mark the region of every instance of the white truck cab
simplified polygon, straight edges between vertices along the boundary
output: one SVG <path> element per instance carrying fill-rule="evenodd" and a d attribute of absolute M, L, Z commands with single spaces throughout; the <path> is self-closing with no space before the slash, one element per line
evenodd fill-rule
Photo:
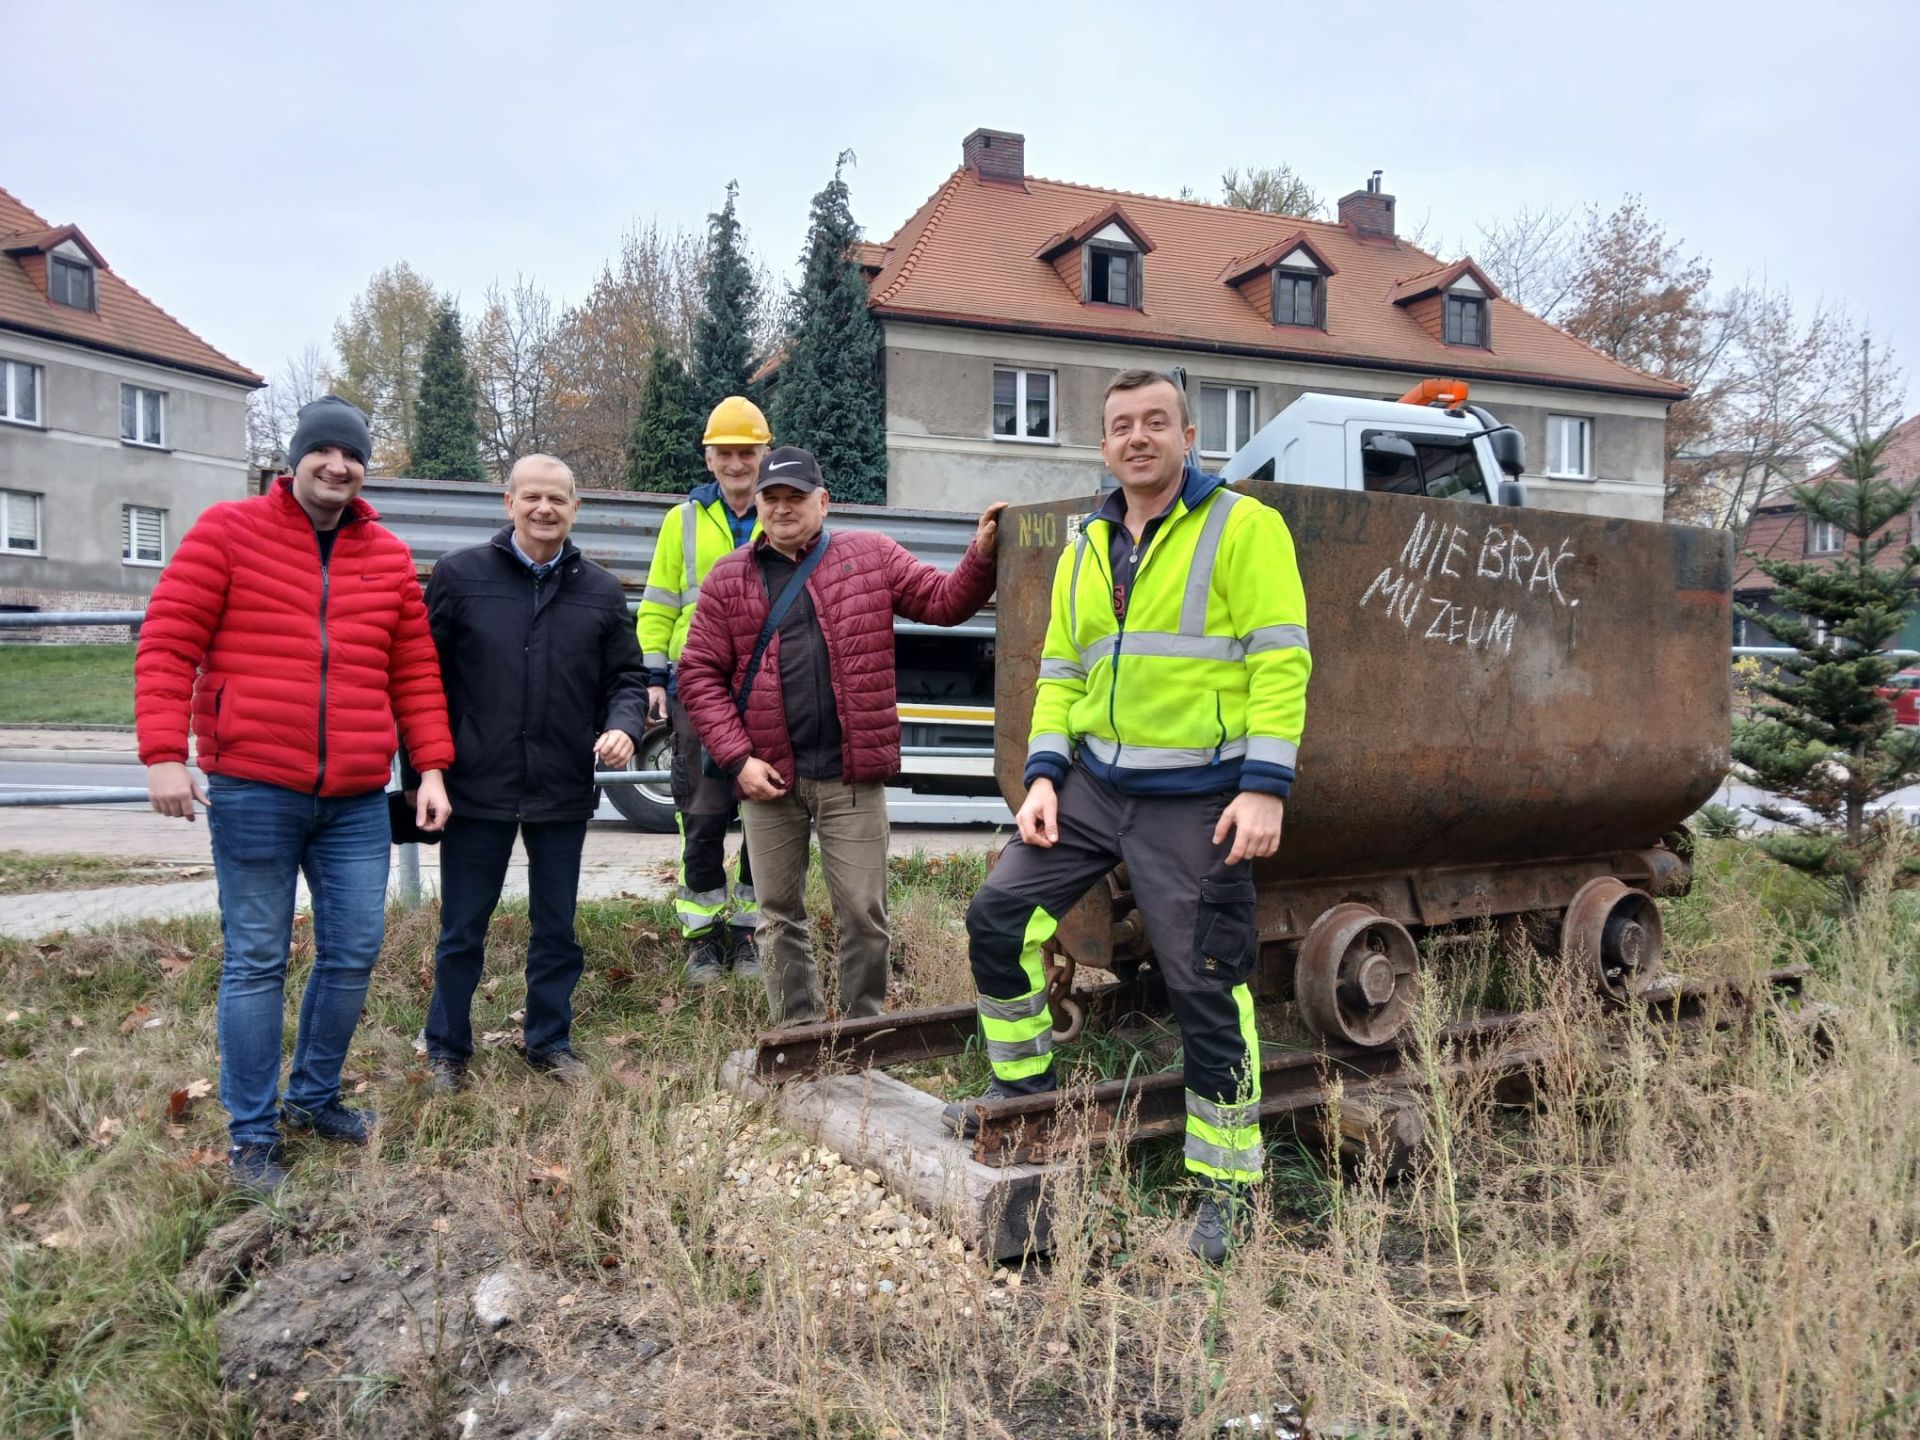
<path fill-rule="evenodd" d="M 1524 471 L 1524 438 L 1480 407 L 1466 404 L 1467 384 L 1457 380 L 1428 380 L 1395 402 L 1316 393 L 1305 393 L 1260 429 L 1219 473 L 1228 482 L 1250 478 L 1271 461 L 1279 483 L 1524 505 L 1524 494 L 1517 477 Z"/>

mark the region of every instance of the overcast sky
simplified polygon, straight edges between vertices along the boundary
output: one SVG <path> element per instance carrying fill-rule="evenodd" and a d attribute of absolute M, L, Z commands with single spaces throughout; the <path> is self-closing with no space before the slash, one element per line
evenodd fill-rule
<path fill-rule="evenodd" d="M 1716 285 L 1765 276 L 1805 301 L 1841 300 L 1892 342 L 1909 371 L 1920 368 L 1920 292 L 1912 263 L 1916 215 L 1914 56 L 1920 6 L 1872 0 L 1446 5 L 1153 4 L 947 5 L 393 3 L 10 4 L 0 58 L 1 184 L 54 223 L 77 222 L 122 275 L 214 344 L 263 374 L 319 341 L 376 269 L 403 258 L 472 308 L 490 281 L 524 272 L 560 298 L 578 299 L 634 220 L 697 228 L 736 178 L 752 246 L 784 275 L 793 272 L 810 199 L 848 147 L 855 214 L 872 238 L 885 239 L 958 162 L 961 138 L 977 125 L 1024 132 L 1031 174 L 1122 189 L 1215 198 L 1223 167 L 1288 161 L 1332 200 L 1381 167 L 1405 230 L 1424 220 L 1448 259 L 1471 247 L 1477 223 L 1525 205 L 1611 204 L 1629 190 L 1715 270 Z"/>

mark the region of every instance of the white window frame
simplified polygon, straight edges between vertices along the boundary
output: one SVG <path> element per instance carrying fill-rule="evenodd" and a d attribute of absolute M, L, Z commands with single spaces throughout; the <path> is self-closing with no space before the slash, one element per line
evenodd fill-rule
<path fill-rule="evenodd" d="M 39 556 L 45 553 L 43 496 L 34 492 L 0 489 L 0 558 L 11 556 Z M 12 529 L 11 508 L 23 500 L 31 503 L 34 520 L 33 530 L 34 546 L 30 549 L 15 548 L 8 543 L 7 538 Z"/>
<path fill-rule="evenodd" d="M 1839 554 L 1844 547 L 1846 536 L 1840 526 L 1809 514 L 1807 521 L 1807 555 L 1812 556 Z M 1816 540 L 1829 533 L 1833 543 L 1824 546 L 1817 544 Z"/>
<path fill-rule="evenodd" d="M 1547 418 L 1547 462 L 1546 475 L 1552 478 L 1581 479 L 1593 479 L 1592 460 L 1592 440 L 1593 424 L 1590 418 L 1559 414 L 1549 414 Z M 1568 468 L 1558 463 L 1563 458 L 1556 454 L 1556 425 L 1579 427 L 1580 454 L 1575 463 L 1576 468 Z"/>
<path fill-rule="evenodd" d="M 994 365 L 989 397 L 989 436 L 994 440 L 1005 443 L 1056 444 L 1059 424 L 1059 389 L 1057 372 L 1050 369 L 1009 365 Z M 1024 431 L 1029 376 L 1044 375 L 1048 378 L 1048 397 L 1047 432 L 1043 435 L 1014 434 L 1008 435 L 1000 433 L 994 423 L 993 409 L 998 378 L 1002 373 L 1015 376 L 1015 415 L 1017 428 Z"/>
<path fill-rule="evenodd" d="M 1254 385 L 1203 382 L 1195 386 L 1196 396 L 1195 418 L 1197 424 L 1204 419 L 1205 392 L 1209 390 L 1222 390 L 1227 395 L 1226 414 L 1229 448 L 1223 450 L 1205 448 L 1205 436 L 1203 432 L 1195 438 L 1198 453 L 1202 458 L 1227 459 L 1244 447 L 1258 427 L 1257 396 Z M 1237 409 L 1235 398 L 1237 394 L 1245 394 L 1248 399 L 1248 433 L 1244 435 L 1237 434 Z"/>
<path fill-rule="evenodd" d="M 167 511 L 163 508 L 129 503 L 122 505 L 123 523 L 123 539 L 122 560 L 125 565 L 140 567 L 159 568 L 165 564 Z M 152 559 L 137 554 L 138 532 L 134 523 L 136 514 L 150 515 L 156 519 L 158 527 L 158 552 Z"/>
<path fill-rule="evenodd" d="M 123 382 L 121 439 L 123 443 L 144 448 L 167 449 L 167 406 L 168 392 Z M 144 427 L 140 422 L 145 418 L 143 413 L 145 399 L 157 401 L 158 441 L 150 441 L 125 434 L 125 395 L 131 391 L 135 397 L 136 432 L 144 432 Z"/>
<path fill-rule="evenodd" d="M 38 428 L 45 428 L 45 386 L 44 367 L 26 362 L 0 357 L 0 420 L 13 424 Z M 35 416 L 29 420 L 15 415 L 17 381 L 15 371 L 29 372 L 34 375 Z"/>

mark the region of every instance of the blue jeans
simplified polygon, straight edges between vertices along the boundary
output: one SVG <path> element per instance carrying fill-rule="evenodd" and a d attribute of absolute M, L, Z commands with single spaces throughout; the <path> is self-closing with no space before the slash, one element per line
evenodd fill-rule
<path fill-rule="evenodd" d="M 449 822 L 441 846 L 441 931 L 436 951 L 435 984 L 425 1031 L 429 1056 L 464 1064 L 472 1055 L 471 1001 L 482 974 L 487 927 L 500 897 L 517 830 L 527 848 L 531 931 L 527 956 L 524 1037 L 529 1060 L 570 1048 L 571 999 L 585 964 L 575 933 L 576 900 L 586 821 L 529 823 L 454 815 Z"/>
<path fill-rule="evenodd" d="M 383 937 L 391 833 L 383 792 L 343 798 L 320 797 L 261 782 L 210 775 L 208 819 L 220 901 L 224 950 L 217 1014 L 221 1103 L 228 1112 L 233 1143 L 270 1143 L 278 1139 L 277 1105 L 284 1025 L 285 986 L 299 873 L 304 872 L 312 898 L 314 961 L 303 995 L 286 1102 L 311 1114 L 338 1100 L 341 1073 Z"/>

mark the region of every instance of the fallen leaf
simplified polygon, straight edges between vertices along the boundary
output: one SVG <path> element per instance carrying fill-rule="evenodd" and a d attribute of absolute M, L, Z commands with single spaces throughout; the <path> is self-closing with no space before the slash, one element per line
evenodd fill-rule
<path fill-rule="evenodd" d="M 193 1149 L 186 1158 L 188 1164 L 196 1166 L 213 1166 L 226 1164 L 228 1157 L 223 1150 L 212 1147 L 201 1146 Z"/>
<path fill-rule="evenodd" d="M 87 1023 L 84 1017 L 77 1015 L 70 1015 L 66 1023 L 70 1029 L 77 1031 L 85 1029 Z"/>
<path fill-rule="evenodd" d="M 430 1227 L 435 1233 L 445 1234 L 450 1232 L 451 1226 L 449 1219 L 444 1215 L 433 1220 Z"/>
<path fill-rule="evenodd" d="M 145 1029 L 156 1029 L 161 1027 L 164 1023 L 163 1017 L 158 1016 L 152 1016 L 144 1021 L 140 1028 Z"/>
<path fill-rule="evenodd" d="M 577 1293 L 571 1292 L 557 1298 L 555 1303 L 557 1308 L 567 1308 L 577 1303 L 578 1299 Z"/>
<path fill-rule="evenodd" d="M 39 1243 L 45 1248 L 54 1249 L 72 1248 L 76 1242 L 76 1238 L 70 1231 L 62 1230 L 56 1230 L 42 1236 Z"/>
<path fill-rule="evenodd" d="M 177 1140 L 186 1138 L 188 1131 L 184 1124 L 170 1124 L 165 1125 L 166 1134 L 171 1138 Z"/>
<path fill-rule="evenodd" d="M 507 1042 L 512 1039 L 516 1032 L 502 1030 L 483 1032 L 480 1038 L 481 1044 L 487 1046 L 496 1046 Z"/>
<path fill-rule="evenodd" d="M 93 968 L 75 967 L 68 972 L 71 978 L 84 980 L 95 978 L 98 972 Z"/>
<path fill-rule="evenodd" d="M 617 1062 L 612 1068 L 613 1077 L 626 1086 L 633 1087 L 640 1085 L 645 1077 L 645 1072 L 638 1066 L 624 1059 Z"/>
<path fill-rule="evenodd" d="M 680 1004 L 679 995 L 672 993 L 663 996 L 658 1003 L 657 1009 L 659 1014 L 664 1017 L 670 1016 L 676 1012 Z"/>
<path fill-rule="evenodd" d="M 9 1213 L 11 1217 L 18 1218 L 24 1216 L 32 1210 L 31 1202 L 21 1202 L 11 1206 Z"/>
<path fill-rule="evenodd" d="M 64 945 L 53 942 L 36 945 L 37 953 L 46 958 L 56 958 L 64 953 Z"/>
<path fill-rule="evenodd" d="M 139 1005 L 134 1008 L 119 1025 L 119 1033 L 124 1036 L 129 1035 L 146 1024 L 151 1015 L 150 1007 Z"/>
<path fill-rule="evenodd" d="M 21 1018 L 21 1013 L 17 1010 L 11 1010 L 5 1016 L 5 1022 L 9 1024 L 18 1024 Z"/>
<path fill-rule="evenodd" d="M 507 1018 L 512 1022 L 518 1024 L 524 1022 L 526 1013 L 524 1008 L 510 1013 Z"/>
<path fill-rule="evenodd" d="M 124 1127 L 124 1122 L 111 1116 L 102 1116 L 92 1133 L 92 1140 L 95 1145 L 104 1148 L 110 1145 L 113 1139 Z"/>
<path fill-rule="evenodd" d="M 291 1397 L 292 1403 L 299 1404 L 304 1403 L 309 1397 L 309 1392 L 303 1386 L 294 1392 Z"/>
<path fill-rule="evenodd" d="M 1057 1358 L 1066 1356 L 1070 1350 L 1068 1343 L 1060 1340 L 1054 1340 L 1046 1344 L 1045 1349 L 1050 1356 Z"/>
<path fill-rule="evenodd" d="M 83 1046 L 79 1046 L 70 1051 L 66 1058 L 71 1061 L 78 1058 L 90 1052 L 90 1047 Z"/>
<path fill-rule="evenodd" d="M 355 1082 L 350 1092 L 357 1095 L 365 1092 L 369 1085 L 369 1081 L 362 1079 Z"/>
<path fill-rule="evenodd" d="M 194 957 L 191 952 L 174 949 L 159 954 L 156 958 L 164 979 L 169 980 L 178 979 L 189 971 Z"/>
<path fill-rule="evenodd" d="M 178 1125 L 185 1120 L 194 1101 L 207 1097 L 213 1090 L 212 1083 L 205 1079 L 195 1079 L 184 1087 L 171 1092 L 167 1106 L 168 1119 Z"/>
<path fill-rule="evenodd" d="M 560 1187 L 570 1184 L 570 1170 L 566 1166 L 542 1161 L 533 1156 L 528 1156 L 529 1168 L 528 1180 L 535 1182 L 550 1182 Z"/>
<path fill-rule="evenodd" d="M 501 977 L 493 977 L 484 982 L 480 988 L 482 993 L 490 995 L 496 992 L 501 983 Z"/>
<path fill-rule="evenodd" d="M 200 878 L 210 872 L 207 866 L 196 866 L 183 867 L 178 873 L 181 878 Z"/>
<path fill-rule="evenodd" d="M 629 984 L 636 978 L 634 972 L 623 967 L 615 966 L 607 969 L 604 973 L 609 984 L 618 985 Z"/>

